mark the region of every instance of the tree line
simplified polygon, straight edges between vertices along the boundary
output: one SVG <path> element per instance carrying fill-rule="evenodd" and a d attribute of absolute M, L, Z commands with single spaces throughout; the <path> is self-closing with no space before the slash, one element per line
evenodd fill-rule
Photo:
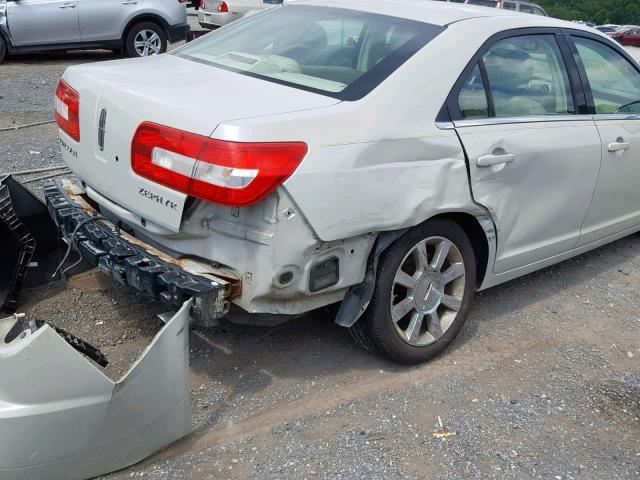
<path fill-rule="evenodd" d="M 558 18 L 569 20 L 578 20 L 589 21 L 599 24 L 640 24 L 640 1 L 636 0 L 531 0 L 544 7 L 549 15 Z"/>
<path fill-rule="evenodd" d="M 640 25 L 640 0 L 529 0 L 542 6 L 550 16 L 566 20 L 574 20 L 589 21 L 599 25 L 606 24 L 635 25 Z M 462 2 L 465 0 L 454 0 L 453 1 Z"/>

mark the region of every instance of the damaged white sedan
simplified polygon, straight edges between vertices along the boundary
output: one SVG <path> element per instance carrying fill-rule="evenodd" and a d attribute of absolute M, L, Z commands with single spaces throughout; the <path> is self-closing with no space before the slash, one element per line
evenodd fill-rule
<path fill-rule="evenodd" d="M 208 324 L 230 312 L 260 324 L 291 318 L 340 301 L 336 322 L 350 329 L 359 343 L 405 365 L 425 361 L 444 349 L 459 332 L 469 311 L 474 292 L 507 281 L 640 230 L 640 66 L 607 37 L 573 23 L 497 10 L 436 2 L 369 0 L 301 0 L 236 22 L 164 56 L 77 66 L 67 69 L 57 91 L 56 108 L 63 156 L 78 181 L 50 183 L 45 190 L 49 208 L 65 237 L 85 258 L 116 279 L 177 306 L 193 298 L 192 317 Z"/>

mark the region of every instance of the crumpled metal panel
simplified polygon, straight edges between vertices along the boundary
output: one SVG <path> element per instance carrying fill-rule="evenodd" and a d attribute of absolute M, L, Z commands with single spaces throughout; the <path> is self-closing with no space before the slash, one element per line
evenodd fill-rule
<path fill-rule="evenodd" d="M 47 324 L 32 332 L 28 329 L 10 343 L 5 343 L 5 338 L 15 323 L 14 317 L 0 321 L 0 477 L 4 480 L 31 480 L 50 479 L 83 480 L 130 466 L 187 434 L 191 427 L 191 410 L 188 381 L 188 326 L 191 301 L 187 301 L 165 325 L 141 356 L 120 381 L 114 382 L 74 349 Z"/>

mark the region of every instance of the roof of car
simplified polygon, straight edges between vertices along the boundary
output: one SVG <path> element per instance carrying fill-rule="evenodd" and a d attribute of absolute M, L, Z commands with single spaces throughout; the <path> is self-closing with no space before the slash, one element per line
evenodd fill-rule
<path fill-rule="evenodd" d="M 327 6 L 357 10 L 417 20 L 441 26 L 473 18 L 491 17 L 520 18 L 524 16 L 529 19 L 532 26 L 538 25 L 545 26 L 565 27 L 577 29 L 588 29 L 582 26 L 547 17 L 533 15 L 501 9 L 449 2 L 428 0 L 296 0 L 292 3 Z"/>

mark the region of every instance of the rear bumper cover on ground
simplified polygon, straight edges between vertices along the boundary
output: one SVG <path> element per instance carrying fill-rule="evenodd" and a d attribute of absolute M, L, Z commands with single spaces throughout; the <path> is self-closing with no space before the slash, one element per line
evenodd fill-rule
<path fill-rule="evenodd" d="M 45 183 L 44 192 L 49 211 L 64 238 L 71 242 L 75 230 L 75 243 L 82 258 L 90 264 L 98 266 L 103 273 L 123 284 L 150 295 L 164 303 L 179 307 L 186 301 L 193 298 L 192 315 L 196 321 L 207 324 L 225 315 L 229 309 L 229 300 L 240 293 L 240 278 L 221 278 L 215 275 L 215 267 L 195 261 L 175 259 L 129 235 L 106 220 L 90 221 L 97 213 L 84 198 L 78 186 L 66 180 L 56 180 Z"/>
<path fill-rule="evenodd" d="M 83 480 L 130 466 L 187 434 L 191 428 L 191 411 L 188 376 L 189 349 L 188 328 L 190 304 L 189 300 L 164 326 L 138 360 L 120 381 L 113 382 L 78 352 L 49 325 L 29 328 L 7 343 L 5 339 L 16 323 L 14 318 L 0 320 L 0 476 L 3 480 L 48 480 L 52 479 Z"/>

